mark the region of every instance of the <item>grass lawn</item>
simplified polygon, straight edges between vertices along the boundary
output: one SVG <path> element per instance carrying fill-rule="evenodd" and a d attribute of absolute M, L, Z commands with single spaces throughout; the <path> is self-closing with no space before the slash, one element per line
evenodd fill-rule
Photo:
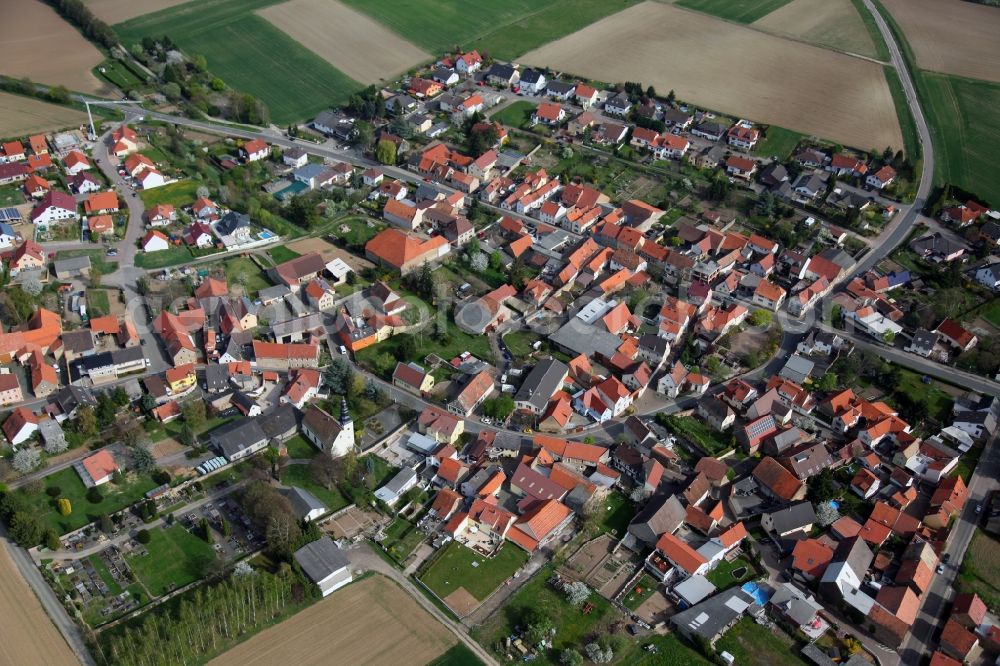
<path fill-rule="evenodd" d="M 552 621 L 556 629 L 552 649 L 548 650 L 534 663 L 559 664 L 559 653 L 568 648 L 580 649 L 594 629 L 604 621 L 620 617 L 618 613 L 607 600 L 594 592 L 587 601 L 594 607 L 588 614 L 584 614 L 581 607 L 575 607 L 566 601 L 565 596 L 547 583 L 553 572 L 552 566 L 547 566 L 540 571 L 511 598 L 506 605 L 471 632 L 472 636 L 488 649 L 501 656 L 506 653 L 503 643 L 504 639 L 514 633 L 514 629 L 527 609 L 536 608 Z"/>
<path fill-rule="evenodd" d="M 135 89 L 144 85 L 144 81 L 141 81 L 134 73 L 121 63 L 115 60 L 109 58 L 93 69 L 93 73 L 99 78 L 104 78 L 120 89 L 125 92 Z"/>
<path fill-rule="evenodd" d="M 918 159 L 922 153 L 921 146 L 914 119 L 907 102 L 900 78 L 895 68 L 887 65 L 883 69 L 890 92 L 892 96 L 898 119 L 904 144 L 904 154 L 912 160 Z M 880 37 L 877 43 L 884 47 L 884 42 Z M 868 12 L 864 10 L 863 15 L 871 17 Z"/>
<path fill-rule="evenodd" d="M 227 280 L 230 285 L 239 284 L 243 285 L 249 297 L 255 297 L 258 291 L 271 286 L 264 273 L 251 259 L 242 257 L 227 260 L 224 265 Z"/>
<path fill-rule="evenodd" d="M 328 489 L 313 480 L 308 465 L 301 464 L 299 465 L 288 465 L 282 469 L 280 475 L 282 483 L 289 486 L 295 486 L 305 489 L 326 505 L 330 511 L 336 511 L 348 505 L 350 501 L 336 488 Z"/>
<path fill-rule="evenodd" d="M 463 643 L 458 643 L 429 664 L 428 666 L 480 666 L 484 663 Z"/>
<path fill-rule="evenodd" d="M 16 206 L 25 203 L 25 197 L 21 188 L 14 186 L 5 186 L 0 188 L 0 207 L 7 207 Z"/>
<path fill-rule="evenodd" d="M 426 535 L 415 527 L 413 523 L 398 516 L 386 529 L 386 537 L 382 544 L 390 555 L 398 562 L 404 562 L 424 539 Z"/>
<path fill-rule="evenodd" d="M 975 446 L 960 456 L 959 461 L 951 475 L 951 476 L 958 475 L 968 484 L 973 473 L 981 457 L 983 450 L 981 446 Z"/>
<path fill-rule="evenodd" d="M 978 314 L 988 322 L 994 326 L 1000 328 L 1000 298 L 995 298 L 984 305 L 979 309 Z"/>
<path fill-rule="evenodd" d="M 88 312 L 91 317 L 101 316 L 109 314 L 110 310 L 109 297 L 107 291 L 103 289 L 88 289 L 86 292 L 86 299 L 88 308 Z"/>
<path fill-rule="evenodd" d="M 741 557 L 738 557 L 731 562 L 723 560 L 711 571 L 707 574 L 706 578 L 720 590 L 720 591 L 754 578 L 755 572 L 748 561 Z M 733 572 L 741 568 L 746 570 L 738 577 L 734 577 Z"/>
<path fill-rule="evenodd" d="M 769 126 L 765 135 L 758 143 L 753 151 L 755 154 L 767 157 L 776 156 L 783 161 L 789 157 L 804 137 L 804 135 L 781 127 Z"/>
<path fill-rule="evenodd" d="M 198 182 L 186 179 L 153 189 L 140 191 L 140 197 L 147 209 L 157 204 L 172 204 L 176 209 L 193 204 L 197 197 Z"/>
<path fill-rule="evenodd" d="M 617 537 L 624 535 L 627 530 L 629 524 L 636 513 L 635 507 L 630 500 L 619 492 L 614 491 L 605 498 L 596 509 L 596 516 L 598 523 L 603 531 Z"/>
<path fill-rule="evenodd" d="M 183 419 L 178 419 L 165 424 L 155 421 L 147 420 L 143 426 L 152 442 L 157 442 L 169 437 L 177 439 L 183 427 L 184 422 Z M 196 436 L 201 436 L 221 426 L 234 420 L 237 417 L 222 417 L 216 416 L 207 418 L 199 427 L 193 428 Z"/>
<path fill-rule="evenodd" d="M 92 267 L 97 268 L 103 275 L 107 275 L 118 270 L 118 261 L 108 261 L 105 250 L 96 249 L 92 250 L 84 249 L 75 249 L 73 250 L 62 250 L 56 252 L 56 259 L 64 259 L 85 256 L 90 257 Z"/>
<path fill-rule="evenodd" d="M 87 489 L 74 469 L 70 467 L 43 478 L 44 488 L 40 493 L 27 493 L 23 488 L 17 491 L 25 496 L 31 505 L 36 506 L 36 516 L 47 525 L 53 527 L 61 535 L 97 520 L 101 515 L 114 513 L 142 499 L 145 493 L 158 485 L 150 478 L 131 475 L 129 481 L 119 486 L 112 483 L 105 484 L 99 487 L 104 498 L 98 503 L 91 503 L 86 499 Z M 55 508 L 55 500 L 47 495 L 44 490 L 53 487 L 57 487 L 62 491 L 57 497 L 71 500 L 72 512 L 67 516 L 60 515 Z"/>
<path fill-rule="evenodd" d="M 790 0 L 741 0 L 737 2 L 730 0 L 678 0 L 675 4 L 681 7 L 692 9 L 736 22 L 747 24 L 753 23 L 790 2 Z"/>
<path fill-rule="evenodd" d="M 657 583 L 649 574 L 643 574 L 633 588 L 626 594 L 622 600 L 623 605 L 632 610 L 636 610 L 657 591 Z"/>
<path fill-rule="evenodd" d="M 970 544 L 962 563 L 957 581 L 957 585 L 961 592 L 976 592 L 993 613 L 1000 611 L 1000 558 L 995 557 L 1000 548 L 1000 540 L 982 531 L 977 529 Z"/>
<path fill-rule="evenodd" d="M 710 666 L 713 662 L 709 661 L 693 647 L 676 634 L 672 633 L 665 636 L 655 635 L 648 640 L 643 640 L 641 645 L 653 644 L 658 650 L 654 653 L 643 650 L 636 652 L 628 663 L 632 666 Z"/>
<path fill-rule="evenodd" d="M 691 417 L 669 416 L 667 420 L 667 427 L 674 433 L 687 439 L 702 449 L 707 453 L 715 455 L 732 448 L 731 436 L 717 431 L 702 421 Z"/>
<path fill-rule="evenodd" d="M 277 246 L 268 250 L 271 257 L 276 263 L 283 263 L 294 259 L 302 255 L 284 246 Z"/>
<path fill-rule="evenodd" d="M 717 652 L 727 651 L 735 657 L 737 664 L 768 664 L 774 666 L 799 666 L 808 663 L 799 656 L 799 651 L 790 637 L 775 634 L 779 629 L 766 629 L 759 626 L 750 618 L 744 617 L 716 643 Z"/>
<path fill-rule="evenodd" d="M 933 383 L 925 385 L 921 380 L 922 375 L 913 371 L 900 368 L 899 380 L 895 388 L 896 392 L 905 394 L 913 401 L 924 406 L 926 415 L 939 421 L 946 421 L 951 413 L 953 404 L 953 397 Z"/>
<path fill-rule="evenodd" d="M 345 102 L 350 94 L 364 87 L 264 19 L 253 14 L 255 10 L 274 4 L 278 0 L 209 0 L 182 4 L 140 16 L 114 26 L 123 44 L 132 44 L 146 37 L 168 36 L 189 55 L 200 54 L 207 58 L 209 70 L 237 90 L 255 95 L 268 106 L 272 121 L 281 124 L 310 118 L 319 111 Z"/>
<path fill-rule="evenodd" d="M 216 252 L 212 251 L 201 250 L 196 254 L 186 245 L 172 246 L 165 250 L 148 253 L 140 252 L 135 256 L 135 266 L 146 269 L 156 269 L 170 267 L 191 262 L 195 259 Z"/>
<path fill-rule="evenodd" d="M 526 101 L 517 101 L 491 116 L 492 120 L 500 122 L 508 127 L 521 128 L 527 128 L 530 124 L 530 120 L 538 105 L 532 102 Z"/>
<path fill-rule="evenodd" d="M 421 580 L 431 589 L 443 599 L 461 586 L 480 602 L 485 599 L 527 561 L 529 554 L 512 544 L 505 544 L 493 558 L 488 559 L 459 543 L 451 542 L 446 546 L 433 563 L 421 576 Z"/>
<path fill-rule="evenodd" d="M 935 148 L 936 182 L 954 184 L 991 202 L 1000 201 L 1000 180 L 996 176 L 994 157 L 1000 148 L 1000 84 L 928 72 L 917 72 L 918 91 L 923 109 L 927 113 Z"/>
<path fill-rule="evenodd" d="M 432 338 L 429 331 L 416 336 L 416 350 L 411 357 L 405 357 L 401 350 L 402 341 L 408 334 L 400 334 L 358 352 L 357 360 L 383 376 L 390 376 L 395 367 L 397 361 L 421 363 L 428 354 L 436 354 L 448 361 L 461 353 L 468 351 L 480 359 L 489 360 L 493 357 L 487 336 L 474 336 L 460 330 L 453 322 L 449 321 L 448 337 L 446 345 Z"/>
<path fill-rule="evenodd" d="M 310 459 L 320 451 L 301 435 L 297 435 L 285 443 L 289 457 L 296 459 Z"/>
<path fill-rule="evenodd" d="M 198 536 L 191 534 L 178 523 L 168 528 L 156 528 L 150 531 L 151 541 L 145 546 L 149 555 L 141 556 L 128 556 L 127 561 L 138 579 L 143 583 L 151 594 L 158 597 L 174 589 L 184 586 L 201 578 L 207 563 L 214 559 L 215 555 L 211 545 Z"/>
<path fill-rule="evenodd" d="M 457 44 L 465 48 L 476 48 L 500 59 L 511 59 L 539 46 L 576 31 L 606 16 L 636 4 L 637 0 L 511 0 L 478 4 L 475 11 L 467 11 L 468 4 L 459 0 L 346 0 L 346 4 L 371 16 L 410 41 L 435 55 L 450 50 Z"/>
<path fill-rule="evenodd" d="M 540 334 L 530 331 L 515 331 L 504 335 L 503 341 L 513 355 L 522 360 L 528 358 L 534 350 L 532 346 L 535 343 L 543 339 Z"/>
<path fill-rule="evenodd" d="M 372 238 L 385 228 L 385 224 L 376 220 L 364 217 L 355 216 L 337 220 L 330 225 L 329 234 L 334 237 L 344 239 L 348 248 L 361 249 Z"/>

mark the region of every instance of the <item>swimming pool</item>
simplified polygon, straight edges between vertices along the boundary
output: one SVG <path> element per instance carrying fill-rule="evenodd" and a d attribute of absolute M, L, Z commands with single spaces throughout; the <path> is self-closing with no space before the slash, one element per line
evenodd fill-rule
<path fill-rule="evenodd" d="M 771 596 L 771 592 L 759 586 L 755 582 L 751 581 L 744 584 L 740 589 L 753 597 L 758 605 L 762 606 L 766 605 Z"/>

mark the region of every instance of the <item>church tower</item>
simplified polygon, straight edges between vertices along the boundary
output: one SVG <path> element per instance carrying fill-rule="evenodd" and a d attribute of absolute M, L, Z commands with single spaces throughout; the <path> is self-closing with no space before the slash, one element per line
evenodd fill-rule
<path fill-rule="evenodd" d="M 338 434 L 331 448 L 331 455 L 334 457 L 339 457 L 344 455 L 349 451 L 353 449 L 355 441 L 353 421 L 348 409 L 346 399 L 342 399 L 340 421 L 341 430 Z"/>

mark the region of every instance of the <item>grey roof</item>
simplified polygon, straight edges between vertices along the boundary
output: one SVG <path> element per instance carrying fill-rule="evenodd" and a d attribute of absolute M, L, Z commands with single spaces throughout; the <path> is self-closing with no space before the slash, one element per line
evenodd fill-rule
<path fill-rule="evenodd" d="M 97 402 L 90 390 L 77 386 L 71 385 L 65 387 L 56 393 L 52 400 L 60 407 L 63 413 L 68 414 L 75 410 L 79 405 L 85 405 L 96 406 Z"/>
<path fill-rule="evenodd" d="M 811 503 L 807 501 L 769 513 L 776 532 L 780 535 L 798 529 L 802 529 L 816 522 L 816 517 L 815 512 Z"/>
<path fill-rule="evenodd" d="M 694 130 L 715 136 L 720 136 L 724 134 L 727 129 L 719 123 L 711 122 L 704 122 L 695 126 Z"/>
<path fill-rule="evenodd" d="M 551 95 L 562 96 L 576 89 L 576 85 L 575 84 L 559 81 L 549 81 L 546 86 L 546 92 Z"/>
<path fill-rule="evenodd" d="M 585 323 L 577 317 L 573 317 L 557 331 L 550 336 L 550 340 L 558 346 L 576 354 L 583 354 L 592 358 L 595 354 L 599 354 L 609 359 L 614 356 L 621 344 L 621 340 L 610 332 Z"/>
<path fill-rule="evenodd" d="M 268 437 L 265 434 L 258 419 L 252 419 L 244 417 L 222 426 L 210 432 L 210 440 L 213 446 L 223 455 L 227 458 L 231 458 L 247 448 L 251 448 L 267 441 Z"/>
<path fill-rule="evenodd" d="M 921 349 L 932 350 L 939 340 L 939 334 L 935 332 L 924 329 L 919 329 L 913 334 L 912 339 L 911 346 Z"/>
<path fill-rule="evenodd" d="M 291 435 L 298 427 L 300 419 L 300 413 L 293 405 L 285 403 L 270 411 L 263 414 L 257 419 L 265 435 L 269 439 L 279 438 L 283 439 Z"/>
<path fill-rule="evenodd" d="M 329 536 L 325 536 L 304 546 L 294 553 L 294 558 L 301 567 L 304 573 L 314 582 L 318 583 L 333 574 L 349 566 L 349 561 L 343 552 Z"/>
<path fill-rule="evenodd" d="M 763 169 L 759 175 L 760 182 L 775 184 L 788 180 L 788 173 L 786 167 L 782 164 L 778 162 L 772 162 Z"/>
<path fill-rule="evenodd" d="M 490 77 L 494 76 L 502 79 L 509 80 L 513 77 L 516 71 L 513 67 L 507 64 L 499 63 L 494 63 L 487 72 L 487 76 Z"/>
<path fill-rule="evenodd" d="M 676 531 L 684 520 L 686 515 L 685 509 L 676 495 L 657 494 L 651 497 L 643 508 L 633 519 L 629 525 L 628 530 L 634 537 L 648 546 L 653 546 L 662 534 Z"/>
<path fill-rule="evenodd" d="M 797 624 L 801 625 L 811 621 L 822 608 L 809 593 L 800 590 L 790 583 L 785 582 L 779 586 L 768 602 L 777 607 Z"/>
<path fill-rule="evenodd" d="M 324 451 L 328 450 L 335 440 L 343 428 L 340 422 L 331 415 L 315 405 L 310 405 L 305 412 L 303 419 L 303 427 L 308 429 L 318 441 L 319 439 L 323 447 Z"/>
<path fill-rule="evenodd" d="M 279 285 L 275 286 L 269 287 L 260 290 L 258 293 L 258 300 L 264 303 L 277 300 L 283 299 L 287 294 L 291 293 L 289 288 L 284 285 Z"/>
<path fill-rule="evenodd" d="M 863 579 L 875 556 L 861 537 L 854 537 L 843 541 L 842 540 L 835 551 L 830 564 L 844 563 L 853 570 L 859 579 Z M 831 565 L 830 571 L 834 569 Z"/>
<path fill-rule="evenodd" d="M 793 184 L 793 189 L 803 188 L 811 192 L 818 193 L 826 187 L 826 180 L 820 175 L 815 172 L 800 174 Z"/>
<path fill-rule="evenodd" d="M 804 356 L 796 353 L 791 356 L 779 373 L 780 376 L 795 382 L 801 384 L 809 377 L 816 364 Z"/>
<path fill-rule="evenodd" d="M 305 519 L 312 511 L 319 510 L 325 513 L 329 508 L 324 504 L 309 491 L 298 487 L 292 486 L 282 492 L 289 500 L 296 515 L 299 520 Z"/>
<path fill-rule="evenodd" d="M 216 224 L 216 230 L 219 234 L 226 235 L 230 235 L 240 228 L 249 228 L 250 224 L 250 220 L 249 215 L 244 214 L 233 211 L 230 211 L 219 220 Z"/>
<path fill-rule="evenodd" d="M 38 426 L 40 436 L 47 445 L 50 445 L 54 442 L 66 442 L 65 434 L 59 423 L 54 419 L 44 419 L 39 421 Z"/>
<path fill-rule="evenodd" d="M 94 349 L 94 343 L 92 331 L 88 328 L 64 332 L 62 335 L 63 346 L 65 350 L 78 354 Z"/>
<path fill-rule="evenodd" d="M 735 587 L 710 597 L 688 609 L 674 615 L 671 619 L 671 623 L 687 636 L 701 636 L 712 643 L 749 608 L 755 604 L 755 599 L 738 587 Z"/>
<path fill-rule="evenodd" d="M 309 180 L 318 177 L 328 169 L 325 165 L 318 163 L 311 163 L 297 169 L 293 172 L 293 176 L 297 179 L 302 180 Z"/>
<path fill-rule="evenodd" d="M 544 408 L 554 393 L 559 389 L 564 378 L 568 372 L 568 367 L 563 363 L 555 359 L 544 359 L 535 365 L 516 393 L 515 400 L 519 402 L 528 402 L 540 412 Z"/>
<path fill-rule="evenodd" d="M 520 80 L 522 83 L 535 84 L 539 82 L 544 77 L 543 73 L 537 70 L 529 68 L 523 71 L 521 75 Z"/>
<path fill-rule="evenodd" d="M 673 587 L 673 592 L 689 603 L 694 604 L 698 603 L 715 592 L 717 588 L 704 576 L 699 574 L 690 577 Z"/>
<path fill-rule="evenodd" d="M 208 392 L 220 392 L 225 390 L 229 385 L 229 373 L 227 367 L 219 364 L 208 364 L 205 368 L 205 381 Z"/>
<path fill-rule="evenodd" d="M 71 272 L 78 272 L 91 267 L 91 261 L 89 256 L 81 256 L 62 259 L 58 259 L 54 261 L 54 266 L 56 273 Z"/>
<path fill-rule="evenodd" d="M 388 482 L 382 487 L 396 496 L 410 483 L 417 477 L 416 473 L 412 468 L 404 467 Z"/>

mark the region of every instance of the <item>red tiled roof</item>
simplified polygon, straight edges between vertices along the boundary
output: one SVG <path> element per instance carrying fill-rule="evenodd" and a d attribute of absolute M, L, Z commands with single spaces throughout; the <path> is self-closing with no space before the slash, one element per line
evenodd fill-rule
<path fill-rule="evenodd" d="M 689 574 L 693 574 L 708 561 L 685 542 L 671 533 L 667 532 L 662 535 L 657 542 L 656 549 L 676 565 Z"/>
<path fill-rule="evenodd" d="M 786 501 L 790 501 L 803 485 L 798 479 L 772 457 L 766 456 L 754 469 L 752 474 L 755 479 L 766 487 L 776 496 Z"/>

